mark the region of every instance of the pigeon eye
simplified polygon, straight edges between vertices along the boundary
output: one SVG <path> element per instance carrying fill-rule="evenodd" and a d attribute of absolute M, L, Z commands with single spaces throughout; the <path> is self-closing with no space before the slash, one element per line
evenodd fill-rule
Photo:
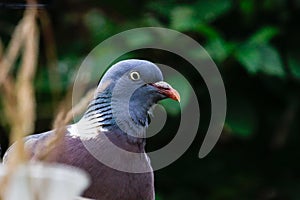
<path fill-rule="evenodd" d="M 130 78 L 133 80 L 139 80 L 140 78 L 140 74 L 137 72 L 135 71 L 130 73 Z"/>

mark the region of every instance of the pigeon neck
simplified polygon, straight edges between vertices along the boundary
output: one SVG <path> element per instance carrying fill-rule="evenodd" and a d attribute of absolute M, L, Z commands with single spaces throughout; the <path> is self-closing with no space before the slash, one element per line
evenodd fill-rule
<path fill-rule="evenodd" d="M 89 128 L 98 128 L 102 127 L 104 129 L 111 126 L 115 124 L 112 114 L 111 103 L 110 104 L 111 95 L 107 92 L 100 92 L 97 97 L 93 99 L 89 105 L 87 110 L 84 115 L 84 119 L 89 122 Z"/>
<path fill-rule="evenodd" d="M 131 112 L 129 117 L 122 113 L 126 113 L 126 109 L 125 102 L 112 100 L 111 93 L 107 91 L 102 91 L 104 92 L 99 93 L 97 97 L 92 100 L 88 107 L 88 108 L 81 121 L 81 125 L 84 125 L 87 135 L 92 135 L 87 132 L 93 132 L 95 135 L 95 130 L 103 132 L 115 132 L 116 134 L 120 134 L 124 135 L 128 138 L 128 142 L 133 143 L 144 143 L 145 133 L 146 135 L 146 129 L 147 125 L 144 119 L 142 120 L 133 120 L 137 116 L 133 113 L 133 118 L 131 117 Z M 113 112 L 113 107 L 117 108 L 117 112 Z M 145 123 L 142 126 L 141 122 Z"/>

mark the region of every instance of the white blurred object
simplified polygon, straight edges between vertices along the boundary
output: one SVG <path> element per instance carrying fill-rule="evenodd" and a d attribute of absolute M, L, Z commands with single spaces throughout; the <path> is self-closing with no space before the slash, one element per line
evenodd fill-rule
<path fill-rule="evenodd" d="M 78 197 L 74 199 L 77 200 L 94 200 L 96 199 L 91 199 L 82 197 Z"/>
<path fill-rule="evenodd" d="M 10 177 L 3 195 L 3 200 L 70 200 L 74 200 L 78 196 L 86 189 L 90 182 L 90 179 L 87 173 L 80 169 L 65 165 L 57 164 L 49 164 L 35 163 L 17 167 Z M 0 182 L 8 171 L 7 166 L 4 165 L 0 165 Z"/>

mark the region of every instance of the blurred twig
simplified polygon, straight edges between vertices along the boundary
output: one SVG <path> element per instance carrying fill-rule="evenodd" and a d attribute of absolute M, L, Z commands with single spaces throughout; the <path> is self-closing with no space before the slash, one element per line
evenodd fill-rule
<path fill-rule="evenodd" d="M 47 62 L 49 78 L 53 101 L 53 105 L 57 105 L 58 101 L 58 97 L 60 96 L 60 91 L 62 91 L 62 85 L 60 77 L 58 72 L 57 53 L 55 40 L 51 22 L 47 13 L 45 10 L 40 10 L 39 13 L 39 19 L 41 23 L 41 32 L 43 35 L 43 40 L 45 44 L 45 50 L 46 62 Z"/>
<path fill-rule="evenodd" d="M 16 27 L 9 44 L 7 50 L 1 58 L 0 63 L 0 89 L 2 93 L 2 99 L 4 106 L 5 116 L 11 128 L 10 131 L 10 143 L 16 141 L 15 149 L 10 156 L 10 162 L 8 162 L 8 168 L 9 170 L 5 177 L 0 181 L 1 195 L 5 189 L 6 183 L 16 166 L 27 161 L 27 156 L 24 148 L 23 137 L 27 134 L 33 132 L 34 128 L 35 114 L 35 99 L 33 85 L 33 79 L 35 74 L 37 62 L 38 54 L 39 35 L 36 20 L 37 11 L 33 8 L 26 10 L 22 19 Z M 13 65 L 15 65 L 20 54 L 22 54 L 20 67 L 15 78 L 9 73 Z"/>
<path fill-rule="evenodd" d="M 35 75 L 38 57 L 38 51 L 39 35 L 37 25 L 35 20 L 36 14 L 36 10 L 29 10 L 25 15 L 28 21 L 27 23 L 28 31 L 27 30 L 28 35 L 25 41 L 21 67 L 17 75 L 16 82 L 16 94 L 17 98 L 19 115 L 23 121 L 23 131 L 28 134 L 34 131 L 34 127 L 35 117 L 35 103 L 36 105 L 35 99 L 33 83 L 33 79 Z"/>
<path fill-rule="evenodd" d="M 37 10 L 33 8 L 26 10 L 23 17 L 15 29 L 10 42 L 6 50 L 2 54 L 2 44 L 0 40 L 0 89 L 2 93 L 2 98 L 5 116 L 11 128 L 10 132 L 10 142 L 16 142 L 14 149 L 11 153 L 9 162 L 7 162 L 9 171 L 0 184 L 0 198 L 3 193 L 5 186 L 16 166 L 27 161 L 28 157 L 24 149 L 23 137 L 27 134 L 33 132 L 36 115 L 35 109 L 36 105 L 34 92 L 33 81 L 37 67 L 39 40 L 39 33 L 36 21 L 37 15 Z M 65 99 L 61 104 L 53 125 L 55 133 L 43 144 L 42 148 L 36 156 L 37 160 L 47 160 L 53 149 L 63 141 L 64 136 L 67 125 L 75 116 L 79 115 L 85 111 L 95 92 L 101 92 L 102 88 L 97 90 L 92 88 L 72 110 L 70 105 L 72 94 L 70 89 Z M 40 17 L 42 29 L 44 36 L 46 48 L 46 55 L 50 73 L 50 81 L 56 84 L 61 82 L 57 73 L 57 65 L 56 50 L 52 31 L 49 27 L 50 20 L 45 12 L 40 12 Z M 21 56 L 20 68 L 17 72 L 15 77 L 10 73 L 17 62 L 18 56 Z M 52 86 L 54 98 L 58 96 L 53 85 Z M 28 3 L 36 3 L 33 1 L 28 1 Z"/>
<path fill-rule="evenodd" d="M 5 113 L 12 128 L 14 125 L 15 117 L 10 115 L 18 115 L 22 120 L 24 132 L 29 133 L 33 131 L 33 126 L 35 119 L 35 101 L 32 83 L 35 72 L 38 54 L 38 31 L 35 19 L 37 10 L 31 9 L 26 11 L 23 18 L 17 26 L 14 32 L 10 43 L 9 43 L 7 52 L 2 57 L 0 64 L 0 82 L 4 104 L 11 108 Z M 23 53 L 21 63 L 21 67 L 17 75 L 16 80 L 8 73 L 16 62 L 17 57 L 21 52 Z"/>
<path fill-rule="evenodd" d="M 278 149 L 282 148 L 285 144 L 289 133 L 292 126 L 291 126 L 294 121 L 295 118 L 298 111 L 299 105 L 299 99 L 294 97 L 293 97 L 291 98 L 290 98 L 284 111 L 281 118 L 279 118 L 279 122 L 277 126 L 275 126 L 275 132 L 273 140 L 271 142 L 271 148 L 274 149 Z"/>
<path fill-rule="evenodd" d="M 45 144 L 43 144 L 37 148 L 41 148 L 41 150 L 36 152 L 40 153 L 35 156 L 34 160 L 38 160 L 40 161 L 47 160 L 49 157 L 51 160 L 51 154 L 55 148 L 56 147 L 62 142 L 64 137 L 67 125 L 72 121 L 73 117 L 74 117 L 83 113 L 86 109 L 89 103 L 93 97 L 95 92 L 95 89 L 90 89 L 92 90 L 88 91 L 84 98 L 74 107 L 70 109 L 71 106 L 69 105 L 72 99 L 71 100 L 72 94 L 71 90 L 69 90 L 69 91 L 65 98 L 59 107 L 59 111 L 54 121 L 53 128 L 55 132 L 55 134 L 47 140 Z"/>
<path fill-rule="evenodd" d="M 56 147 L 62 142 L 64 137 L 67 125 L 71 122 L 73 118 L 80 115 L 84 112 L 95 95 L 95 94 L 103 91 L 109 84 L 109 82 L 106 82 L 102 87 L 98 88 L 94 88 L 90 89 L 80 101 L 80 102 L 75 105 L 75 106 L 71 108 L 70 102 L 72 102 L 72 90 L 73 88 L 70 89 L 65 98 L 62 102 L 59 107 L 59 111 L 54 121 L 53 128 L 55 132 L 55 133 L 52 137 L 48 138 L 45 144 L 41 144 L 38 148 L 41 148 L 36 152 L 40 152 L 32 159 L 42 161 L 49 159 L 51 159 L 51 154 Z"/>
<path fill-rule="evenodd" d="M 12 38 L 10 42 L 6 51 L 2 57 L 0 61 L 0 67 L 1 65 L 0 72 L 0 86 L 1 86 L 7 77 L 8 74 L 16 60 L 21 50 L 21 48 L 23 44 L 25 33 L 24 27 L 26 22 L 27 22 L 24 17 L 16 27 L 12 36 Z"/>
<path fill-rule="evenodd" d="M 0 62 L 2 60 L 3 52 L 3 44 L 1 38 L 0 39 Z M 1 65 L 0 64 L 0 66 L 1 66 Z"/>

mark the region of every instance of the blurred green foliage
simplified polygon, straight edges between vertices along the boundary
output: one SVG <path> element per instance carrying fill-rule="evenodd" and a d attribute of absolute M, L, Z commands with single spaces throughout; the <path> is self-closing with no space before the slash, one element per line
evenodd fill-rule
<path fill-rule="evenodd" d="M 137 57 L 173 66 L 187 78 L 197 94 L 201 109 L 201 117 L 199 133 L 191 148 L 174 164 L 156 173 L 156 184 L 157 200 L 198 199 L 300 199 L 299 168 L 299 133 L 300 71 L 300 39 L 299 35 L 300 1 L 268 0 L 195 0 L 191 1 L 183 0 L 151 0 L 103 1 L 64 0 L 64 1 L 50 1 L 48 8 L 56 41 L 58 60 L 58 71 L 63 84 L 63 88 L 56 88 L 62 95 L 72 84 L 78 67 L 86 55 L 99 43 L 109 37 L 122 31 L 137 27 L 152 26 L 166 27 L 183 32 L 198 41 L 208 52 L 219 68 L 224 80 L 228 101 L 228 113 L 223 134 L 215 149 L 203 160 L 198 159 L 197 154 L 208 124 L 210 109 L 209 95 L 201 78 L 194 73 L 187 62 L 167 52 L 151 50 L 135 51 L 121 58 Z M 42 41 L 40 65 L 36 79 L 36 86 L 38 101 L 38 111 L 37 132 L 47 130 L 50 126 L 53 112 L 49 74 L 44 59 L 43 52 L 46 47 Z M 8 42 L 14 26 L 23 13 L 19 10 L 1 10 L 0 15 L 0 32 L 4 45 Z M 167 133 L 149 139 L 148 146 L 154 149 L 164 145 L 173 138 L 176 131 L 173 125 L 178 119 L 172 114 L 171 125 L 166 126 Z M 182 94 L 182 99 L 188 98 L 190 94 L 183 80 L 176 80 L 177 88 Z M 132 43 L 146 43 L 152 40 L 148 37 L 133 37 Z M 166 100 L 165 105 L 178 110 L 177 106 Z M 2 146 L 7 146 L 7 139 L 1 136 Z"/>

